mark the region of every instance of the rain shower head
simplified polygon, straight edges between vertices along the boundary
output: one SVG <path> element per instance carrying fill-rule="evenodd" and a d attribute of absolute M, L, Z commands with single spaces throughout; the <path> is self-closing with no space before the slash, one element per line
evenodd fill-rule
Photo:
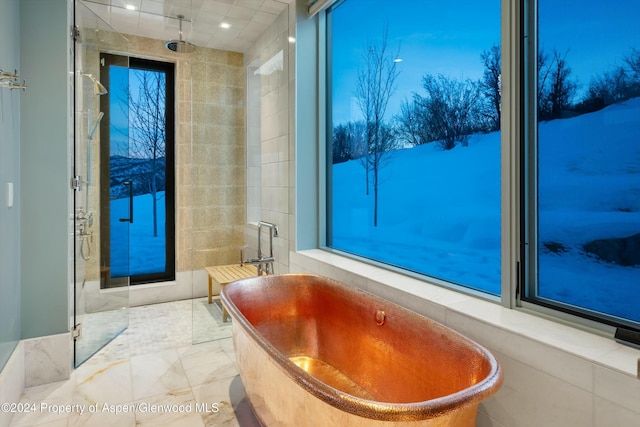
<path fill-rule="evenodd" d="M 183 15 L 177 15 L 179 22 L 179 40 L 170 40 L 166 42 L 165 46 L 170 50 L 179 53 L 190 53 L 195 50 L 195 46 L 192 44 L 182 39 L 183 34 L 182 29 L 182 24 L 184 17 Z"/>
<path fill-rule="evenodd" d="M 90 79 L 94 84 L 94 94 L 99 96 L 104 95 L 108 93 L 108 91 L 92 74 L 86 73 L 82 73 L 80 74 Z"/>

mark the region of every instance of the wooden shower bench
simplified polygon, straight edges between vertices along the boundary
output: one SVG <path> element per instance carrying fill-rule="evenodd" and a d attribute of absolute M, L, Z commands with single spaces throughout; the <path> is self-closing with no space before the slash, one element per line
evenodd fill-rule
<path fill-rule="evenodd" d="M 245 278 L 253 277 L 257 276 L 257 270 L 255 266 L 246 264 L 241 266 L 240 264 L 234 264 L 230 265 L 204 267 L 208 274 L 208 303 L 212 304 L 213 295 L 212 294 L 214 280 L 219 285 L 221 290 L 228 284 L 234 281 Z M 223 316 L 223 322 L 227 322 L 228 318 L 228 314 L 223 304 L 222 308 Z"/>

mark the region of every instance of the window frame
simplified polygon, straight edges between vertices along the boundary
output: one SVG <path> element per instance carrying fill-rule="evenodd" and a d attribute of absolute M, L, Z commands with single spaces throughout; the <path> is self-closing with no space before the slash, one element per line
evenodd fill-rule
<path fill-rule="evenodd" d="M 176 275 L 175 214 L 175 108 L 176 91 L 175 80 L 175 63 L 103 52 L 100 54 L 101 60 L 101 65 L 106 71 L 101 73 L 102 84 L 108 87 L 109 83 L 109 65 L 118 65 L 132 69 L 155 71 L 164 73 L 166 78 L 165 111 L 165 222 L 164 228 L 165 238 L 165 271 L 143 274 L 129 275 L 129 285 L 135 285 L 171 281 L 175 280 Z M 100 136 L 102 141 L 110 141 L 110 123 L 110 103 L 108 97 L 101 97 L 101 111 L 104 111 L 107 119 L 102 121 L 100 127 Z M 102 221 L 101 226 L 101 259 L 109 249 L 110 234 L 108 221 Z M 102 143 L 100 157 L 109 159 L 109 143 Z M 100 204 L 109 203 L 109 195 L 101 192 L 100 199 Z M 101 180 L 104 180 L 102 169 L 104 169 L 101 164 Z"/>
<path fill-rule="evenodd" d="M 538 283 L 538 227 L 537 182 L 538 160 L 537 151 L 538 137 L 537 88 L 538 22 L 537 0 L 521 0 L 523 11 L 521 15 L 521 24 L 523 28 L 522 51 L 521 95 L 523 102 L 518 105 L 523 130 L 520 141 L 522 171 L 518 179 L 521 183 L 522 195 L 520 202 L 521 219 L 522 263 L 523 267 L 519 279 L 517 306 L 525 309 L 555 318 L 561 321 L 566 321 L 608 334 L 615 334 L 619 328 L 629 329 L 640 334 L 640 325 L 632 321 L 627 321 L 608 314 L 581 307 L 574 307 L 564 302 L 536 296 Z"/>
<path fill-rule="evenodd" d="M 496 303 L 506 308 L 522 311 L 587 330 L 593 333 L 613 336 L 619 326 L 629 329 L 630 325 L 613 322 L 605 316 L 593 316 L 541 301 L 533 301 L 525 297 L 525 289 L 535 277 L 536 262 L 535 243 L 530 240 L 531 227 L 535 227 L 536 203 L 528 203 L 529 194 L 535 200 L 536 182 L 535 175 L 527 175 L 531 169 L 531 162 L 535 160 L 535 145 L 528 143 L 537 130 L 537 109 L 530 115 L 531 101 L 535 105 L 536 100 L 529 97 L 528 93 L 537 93 L 535 80 L 528 79 L 528 66 L 535 66 L 535 56 L 531 62 L 531 55 L 537 53 L 537 0 L 502 1 L 501 38 L 502 80 L 501 168 L 501 295 L 497 297 L 428 276 L 412 272 L 334 249 L 327 245 L 328 227 L 331 221 L 329 192 L 331 175 L 328 167 L 331 156 L 328 139 L 331 134 L 331 95 L 330 91 L 331 59 L 329 51 L 331 33 L 330 22 L 327 16 L 330 10 L 340 5 L 341 1 L 318 14 L 316 23 L 318 34 L 318 124 L 318 169 L 321 176 L 318 188 L 318 222 L 319 226 L 318 247 L 325 251 L 417 278 L 423 281 Z"/>
<path fill-rule="evenodd" d="M 503 296 L 507 294 L 508 305 L 512 305 L 512 294 L 510 282 L 505 280 L 505 263 L 511 264 L 509 252 L 505 255 L 504 226 L 501 224 L 501 276 L 500 295 L 496 295 L 474 288 L 417 272 L 353 253 L 343 251 L 330 246 L 329 238 L 331 223 L 331 199 L 329 190 L 332 186 L 330 165 L 332 161 L 329 139 L 332 134 L 332 108 L 331 85 L 331 56 L 328 51 L 332 43 L 331 20 L 329 16 L 330 12 L 349 0 L 336 0 L 318 14 L 317 28 L 318 34 L 318 120 L 320 132 L 318 136 L 319 155 L 318 159 L 320 179 L 319 196 L 319 248 L 336 254 L 431 283 L 466 294 L 505 305 Z M 505 127 L 503 123 L 500 129 L 501 147 L 501 175 L 504 175 L 503 151 L 505 143 Z M 504 219 L 504 189 L 501 188 L 501 199 L 500 214 Z M 505 39 L 504 22 L 501 22 L 501 31 L 500 42 L 504 47 Z M 509 9 L 513 6 L 509 0 L 501 0 L 501 7 L 503 11 L 506 4 Z M 502 51 L 504 65 L 504 57 L 505 47 Z"/>

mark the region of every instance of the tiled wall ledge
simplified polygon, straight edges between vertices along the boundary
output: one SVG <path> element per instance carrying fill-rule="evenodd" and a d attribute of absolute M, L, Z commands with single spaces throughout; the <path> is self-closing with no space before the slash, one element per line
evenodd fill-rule
<path fill-rule="evenodd" d="M 127 293 L 120 288 L 101 290 L 99 281 L 88 281 L 85 287 L 85 292 L 80 302 L 88 313 L 112 309 L 119 304 L 118 300 L 127 299 L 130 307 L 168 302 L 186 299 L 206 297 L 208 293 L 208 276 L 205 270 L 194 270 L 190 271 L 176 272 L 176 277 L 174 281 L 170 281 L 136 285 L 130 286 Z"/>
<path fill-rule="evenodd" d="M 68 379 L 70 377 L 72 360 L 73 343 L 70 332 L 34 338 L 24 340 L 24 346 L 25 386 L 30 387 Z"/>
<path fill-rule="evenodd" d="M 322 250 L 310 250 L 290 253 L 290 271 L 323 275 L 360 288 L 408 308 L 458 331 L 490 349 L 502 363 L 505 373 L 505 382 L 499 393 L 481 405 L 477 426 L 506 427 L 532 426 L 585 427 L 625 426 L 634 427 L 640 426 L 640 381 L 637 370 L 640 351 L 617 343 L 612 339 L 591 333 L 517 310 L 507 309 L 497 304 L 463 294 Z"/>
<path fill-rule="evenodd" d="M 207 273 L 203 270 L 196 270 L 192 271 L 177 272 L 175 281 L 136 285 L 130 286 L 129 291 L 129 302 L 130 306 L 137 306 L 161 303 L 179 300 L 204 297 L 208 295 L 207 280 Z"/>
<path fill-rule="evenodd" d="M 0 404 L 5 403 L 15 403 L 19 402 L 25 387 L 25 355 L 24 344 L 21 340 L 17 345 L 3 369 L 0 372 Z M 13 413 L 0 410 L 0 427 L 9 427 Z"/>

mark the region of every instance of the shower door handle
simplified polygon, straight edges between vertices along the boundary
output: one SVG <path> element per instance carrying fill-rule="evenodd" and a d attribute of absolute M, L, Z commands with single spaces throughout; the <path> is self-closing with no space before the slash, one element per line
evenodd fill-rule
<path fill-rule="evenodd" d="M 120 218 L 119 221 L 122 222 L 126 222 L 133 223 L 134 214 L 133 195 L 133 185 L 132 181 L 125 181 L 124 180 L 123 185 L 129 186 L 129 217 L 127 218 Z"/>

